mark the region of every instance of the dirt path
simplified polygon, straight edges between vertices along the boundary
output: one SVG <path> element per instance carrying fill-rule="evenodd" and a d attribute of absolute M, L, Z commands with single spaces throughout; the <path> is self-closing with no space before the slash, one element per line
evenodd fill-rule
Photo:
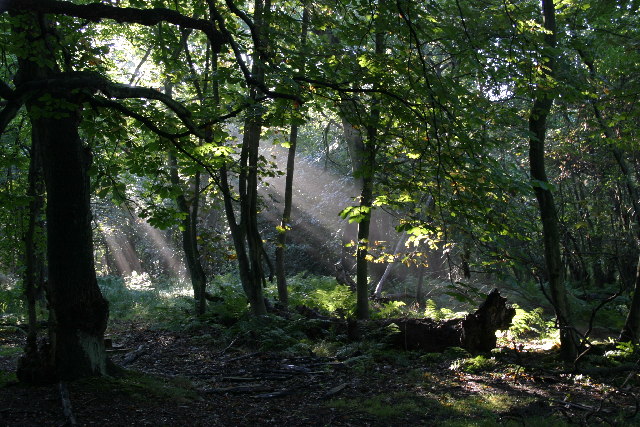
<path fill-rule="evenodd" d="M 453 355 L 402 353 L 380 350 L 371 354 L 358 351 L 356 347 L 342 357 L 334 358 L 253 351 L 237 348 L 231 343 L 225 347 L 215 346 L 214 332 L 203 329 L 191 333 L 151 330 L 129 325 L 114 332 L 111 359 L 129 371 L 121 378 L 89 380 L 68 384 L 69 397 L 78 425 L 201 425 L 205 426 L 262 425 L 294 426 L 435 425 L 493 425 L 497 424 L 546 425 L 552 420 L 560 425 L 570 422 L 635 424 L 640 418 L 626 419 L 636 411 L 637 376 L 620 391 L 612 385 L 623 381 L 628 371 L 611 376 L 606 383 L 583 376 L 563 375 L 542 369 L 544 356 L 521 354 L 518 366 L 507 351 L 493 359 L 476 359 L 478 366 L 467 366 Z M 63 425 L 65 421 L 58 386 L 27 387 L 10 381 L 0 388 L 0 425 Z M 1 341 L 0 367 L 3 378 L 8 379 L 20 352 L 7 350 L 21 344 L 22 336 L 15 334 L 5 334 Z"/>

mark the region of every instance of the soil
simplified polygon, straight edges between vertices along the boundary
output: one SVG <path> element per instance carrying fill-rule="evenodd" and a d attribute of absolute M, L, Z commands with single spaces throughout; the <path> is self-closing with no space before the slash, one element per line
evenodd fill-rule
<path fill-rule="evenodd" d="M 562 373 L 559 369 L 545 367 L 550 354 L 524 350 L 502 349 L 476 373 L 455 368 L 456 356 L 414 352 L 380 351 L 373 355 L 356 350 L 342 358 L 333 358 L 260 351 L 243 346 L 234 341 L 221 345 L 214 335 L 220 329 L 202 327 L 188 332 L 177 332 L 127 324 L 111 329 L 110 359 L 127 370 L 121 377 L 83 380 L 62 385 L 68 392 L 72 418 L 65 415 L 61 397 L 61 385 L 29 386 L 9 380 L 0 388 L 0 425 L 15 426 L 79 425 L 220 426 L 276 425 L 281 426 L 306 426 L 515 425 L 562 425 L 569 423 L 632 425 L 639 422 L 637 397 L 640 389 L 637 371 L 622 370 L 607 372 L 607 379 Z M 0 378 L 11 378 L 25 337 L 19 331 L 1 330 Z"/>

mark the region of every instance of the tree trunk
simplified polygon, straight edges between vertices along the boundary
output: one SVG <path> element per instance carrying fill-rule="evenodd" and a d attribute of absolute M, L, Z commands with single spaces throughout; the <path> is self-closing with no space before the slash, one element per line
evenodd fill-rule
<path fill-rule="evenodd" d="M 106 374 L 107 362 L 104 344 L 104 334 L 108 318 L 108 303 L 103 297 L 98 286 L 94 267 L 90 201 L 90 186 L 88 172 L 91 162 L 91 154 L 88 148 L 84 147 L 78 133 L 79 108 L 71 94 L 51 88 L 47 94 L 51 97 L 49 102 L 40 100 L 42 96 L 34 96 L 26 104 L 30 118 L 35 149 L 42 160 L 42 166 L 47 196 L 46 220 L 47 224 L 48 291 L 50 313 L 49 330 L 49 348 L 23 356 L 18 371 L 18 376 L 22 381 L 67 380 L 89 376 Z M 30 56 L 49 59 L 55 65 L 55 52 L 48 48 L 47 40 L 53 30 L 43 18 L 30 14 L 22 14 L 20 20 L 25 27 L 13 27 L 14 32 L 28 31 L 26 39 L 29 43 L 26 50 Z M 46 68 L 26 58 L 19 58 L 19 70 L 16 80 L 16 86 L 38 79 L 54 76 L 58 71 L 55 67 Z M 22 33 L 15 37 L 25 37 Z M 48 36 L 42 33 L 46 29 Z"/>
<path fill-rule="evenodd" d="M 286 279 L 285 262 L 284 254 L 286 246 L 286 241 L 287 233 L 290 228 L 292 204 L 293 179 L 295 164 L 295 155 L 297 142 L 298 128 L 298 124 L 292 124 L 291 129 L 287 161 L 284 204 L 282 219 L 278 232 L 277 243 L 275 252 L 276 264 L 276 276 L 279 302 L 286 308 L 288 305 L 288 292 Z"/>
<path fill-rule="evenodd" d="M 185 215 L 181 223 L 182 246 L 185 256 L 186 263 L 192 286 L 194 292 L 195 306 L 195 311 L 197 315 L 204 315 L 206 308 L 206 289 L 207 279 L 201 262 L 197 239 L 197 228 L 199 201 L 200 181 L 200 172 L 196 172 L 194 179 L 193 192 L 193 197 L 190 204 L 184 194 L 179 194 L 176 198 L 176 203 L 179 211 Z M 172 185 L 180 187 L 181 183 L 178 173 L 177 159 L 173 153 L 169 153 L 169 159 L 170 173 Z"/>
<path fill-rule="evenodd" d="M 276 276 L 279 302 L 286 308 L 288 305 L 288 292 L 286 279 L 285 262 L 284 252 L 285 253 L 287 233 L 290 227 L 291 218 L 293 187 L 293 180 L 295 165 L 295 157 L 298 135 L 298 125 L 295 118 L 292 121 L 290 133 L 285 186 L 284 205 L 282 219 L 278 233 L 278 238 L 275 252 L 276 262 Z M 303 50 L 306 45 L 309 16 L 309 11 L 306 5 L 303 11 L 301 35 L 301 44 Z M 304 74 L 304 63 L 301 67 L 301 73 Z"/>
<path fill-rule="evenodd" d="M 426 303 L 424 293 L 424 279 L 426 267 L 422 265 L 418 265 L 419 271 L 417 280 L 416 291 L 416 300 L 419 308 L 422 309 L 426 308 Z"/>
<path fill-rule="evenodd" d="M 237 256 L 240 277 L 244 291 L 249 301 L 253 313 L 258 316 L 266 314 L 263 287 L 265 281 L 262 263 L 264 251 L 258 225 L 258 171 L 259 149 L 263 116 L 262 106 L 257 102 L 248 110 L 244 125 L 243 138 L 239 164 L 240 168 L 238 188 L 240 203 L 240 221 L 237 222 L 233 206 L 233 199 L 228 181 L 228 175 L 226 165 L 220 169 L 221 183 L 227 219 L 229 224 Z M 258 35 L 253 55 L 252 76 L 260 84 L 264 84 L 265 78 L 264 66 L 271 9 L 271 0 L 256 0 L 254 4 L 254 28 Z M 251 87 L 249 95 L 254 101 L 261 95 L 257 87 Z"/>
<path fill-rule="evenodd" d="M 634 212 L 634 218 L 640 231 L 640 192 L 634 178 L 632 170 L 625 158 L 622 151 L 616 146 L 614 142 L 616 138 L 614 132 L 607 124 L 600 109 L 594 100 L 590 100 L 595 116 L 601 129 L 604 134 L 606 139 L 610 141 L 609 147 L 624 178 L 624 182 L 631 201 Z M 640 257 L 639 257 L 632 295 L 631 305 L 624 325 L 618 341 L 630 341 L 637 343 L 640 339 Z M 596 72 L 594 62 L 586 57 L 584 52 L 580 52 L 582 58 L 587 66 L 592 77 L 596 78 Z"/>
<path fill-rule="evenodd" d="M 637 344 L 640 340 L 640 265 L 640 258 L 637 265 L 637 270 L 632 301 L 625 323 L 618 340 L 622 342 L 630 341 Z"/>
<path fill-rule="evenodd" d="M 358 224 L 358 238 L 356 256 L 356 317 L 361 320 L 369 318 L 369 302 L 368 254 L 370 244 L 369 239 L 374 191 L 374 183 L 376 164 L 376 156 L 379 132 L 380 112 L 379 100 L 375 98 L 371 101 L 370 123 L 367 127 L 367 139 L 364 143 L 363 150 L 361 154 L 362 164 L 359 172 L 362 178 L 362 187 L 359 206 L 362 217 Z M 382 54 L 383 48 L 384 34 L 378 30 L 375 35 L 375 53 L 378 55 Z M 379 26 L 378 20 L 375 26 Z M 374 90 L 378 85 L 374 84 Z"/>
<path fill-rule="evenodd" d="M 529 130 L 531 134 L 529 146 L 530 171 L 534 186 L 534 191 L 538 202 L 543 231 L 544 250 L 552 301 L 559 324 L 560 329 L 561 351 L 564 360 L 573 361 L 577 355 L 578 347 L 578 339 L 572 323 L 571 312 L 567 297 L 563 275 L 557 214 L 553 195 L 546 175 L 545 162 L 545 150 L 544 145 L 546 134 L 546 122 L 553 103 L 553 94 L 539 87 L 536 90 L 536 95 L 529 119 Z M 552 0 L 542 0 L 543 7 L 544 27 L 549 32 L 545 37 L 545 41 L 548 47 L 553 48 L 556 44 L 555 8 Z M 548 57 L 546 78 L 551 78 L 555 68 L 553 58 Z"/>
<path fill-rule="evenodd" d="M 376 286 L 374 293 L 374 297 L 381 297 L 383 287 L 392 269 L 395 264 L 395 259 L 400 250 L 401 246 L 404 244 L 407 232 L 404 232 L 398 239 L 394 251 L 393 255 L 394 261 L 387 264 L 387 265 L 381 277 Z"/>
<path fill-rule="evenodd" d="M 189 202 L 182 191 L 176 198 L 176 203 L 179 210 L 184 216 L 181 223 L 182 233 L 182 245 L 187 268 L 194 293 L 195 305 L 195 311 L 197 315 L 203 315 L 206 310 L 206 293 L 207 277 L 201 262 L 197 239 L 198 233 L 197 229 L 200 198 L 200 173 L 198 170 L 195 174 L 193 186 L 193 196 Z M 171 184 L 181 189 L 182 185 L 179 175 L 177 159 L 174 153 L 168 152 Z M 173 83 L 165 82 L 165 92 L 168 96 L 172 96 Z M 202 100 L 203 96 L 198 87 L 199 96 Z M 186 43 L 186 36 L 183 35 L 184 43 Z"/>

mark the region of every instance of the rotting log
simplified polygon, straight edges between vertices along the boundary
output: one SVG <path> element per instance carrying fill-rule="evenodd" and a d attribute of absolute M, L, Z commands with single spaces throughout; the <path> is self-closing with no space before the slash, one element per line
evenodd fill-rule
<path fill-rule="evenodd" d="M 496 347 L 497 341 L 495 331 L 508 329 L 515 314 L 515 309 L 506 304 L 506 298 L 501 296 L 498 290 L 494 288 L 476 311 L 462 318 L 439 321 L 427 318 L 418 319 L 412 318 L 407 318 L 376 320 L 362 320 L 328 317 L 311 308 L 302 306 L 295 307 L 295 311 L 308 319 L 313 319 L 317 321 L 305 331 L 308 337 L 314 339 L 324 335 L 330 330 L 338 334 L 346 334 L 350 340 L 359 340 L 375 334 L 382 328 L 387 328 L 392 325 L 397 326 L 398 331 L 390 335 L 385 334 L 392 346 L 407 350 L 419 350 L 427 352 L 440 352 L 450 347 L 461 347 L 472 353 L 487 352 Z"/>
<path fill-rule="evenodd" d="M 430 352 L 440 352 L 449 347 L 461 347 L 472 353 L 488 352 L 497 346 L 495 331 L 508 329 L 515 314 L 515 309 L 506 304 L 506 298 L 502 297 L 497 289 L 494 289 L 476 311 L 462 318 L 448 320 L 439 322 L 432 319 L 394 319 L 385 321 L 386 325 L 395 324 L 399 328 L 399 332 L 393 336 L 392 345 L 408 350 L 420 350 Z"/>

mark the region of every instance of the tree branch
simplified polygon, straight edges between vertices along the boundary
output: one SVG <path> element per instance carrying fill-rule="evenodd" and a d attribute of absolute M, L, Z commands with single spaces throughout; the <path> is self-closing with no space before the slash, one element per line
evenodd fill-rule
<path fill-rule="evenodd" d="M 9 101 L 5 107 L 0 111 L 0 135 L 2 135 L 9 124 L 17 114 L 22 104 L 17 102 Z"/>
<path fill-rule="evenodd" d="M 70 72 L 57 74 L 55 78 L 27 82 L 21 85 L 15 90 L 16 98 L 22 99 L 36 93 L 46 91 L 55 93 L 61 90 L 70 91 L 76 89 L 87 89 L 93 91 L 100 91 L 108 97 L 117 99 L 140 98 L 160 101 L 173 111 L 191 133 L 206 140 L 204 131 L 194 124 L 191 118 L 191 113 L 184 105 L 161 92 L 150 88 L 134 86 L 130 86 L 112 82 L 95 72 Z"/>
<path fill-rule="evenodd" d="M 304 102 L 302 98 L 297 95 L 279 92 L 270 90 L 266 85 L 254 77 L 243 58 L 244 55 L 239 46 L 226 26 L 224 18 L 214 6 L 214 2 L 211 0 L 207 0 L 212 18 L 216 21 L 227 42 L 231 45 L 233 52 L 247 84 L 251 87 L 257 88 L 270 98 L 276 98 L 289 99 L 295 101 L 300 104 Z M 255 45 L 256 49 L 260 47 L 259 45 Z M 242 13 L 239 9 L 238 12 Z"/>
<path fill-rule="evenodd" d="M 7 100 L 13 99 L 15 96 L 14 90 L 6 83 L 4 81 L 0 80 L 0 97 Z"/>
<path fill-rule="evenodd" d="M 185 28 L 190 28 L 204 32 L 211 42 L 213 48 L 217 53 L 223 44 L 227 42 L 224 35 L 216 29 L 211 21 L 203 19 L 195 19 L 181 14 L 171 9 L 159 8 L 142 9 L 127 7 L 117 7 L 101 3 L 93 3 L 81 5 L 66 1 L 46 0 L 4 0 L 0 5 L 0 13 L 10 9 L 29 11 L 35 11 L 43 13 L 59 14 L 81 18 L 96 22 L 105 19 L 112 19 L 120 23 L 135 23 L 147 26 L 152 26 L 162 22 L 170 23 Z"/>

